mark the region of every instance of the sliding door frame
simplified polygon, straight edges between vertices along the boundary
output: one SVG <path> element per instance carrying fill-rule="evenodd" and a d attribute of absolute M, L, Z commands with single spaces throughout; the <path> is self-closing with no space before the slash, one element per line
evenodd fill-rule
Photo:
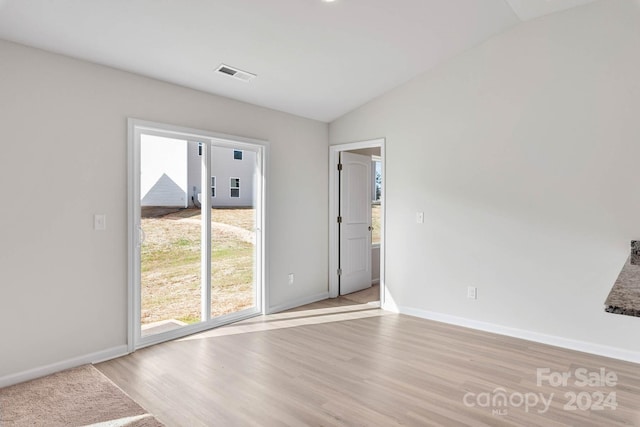
<path fill-rule="evenodd" d="M 266 141 L 142 120 L 129 118 L 128 123 L 128 306 L 128 325 L 127 344 L 129 352 L 154 344 L 174 339 L 265 313 L 268 306 L 267 259 L 266 249 L 267 231 L 266 227 L 267 193 L 267 172 L 269 143 Z M 211 263 L 210 248 L 202 251 L 201 267 L 204 281 L 209 286 L 203 286 L 201 299 L 203 300 L 201 322 L 185 326 L 179 329 L 153 335 L 141 337 L 140 252 L 138 248 L 141 243 L 139 226 L 140 222 L 140 138 L 142 134 L 158 136 L 204 143 L 206 148 L 203 152 L 202 165 L 210 164 L 210 149 L 211 145 L 249 150 L 256 153 L 256 165 L 261 172 L 255 182 L 256 206 L 256 247 L 255 270 L 256 302 L 255 307 L 211 319 L 211 298 L 210 279 Z M 210 202 L 204 205 L 203 224 L 210 224 Z M 203 242 L 211 242 L 210 227 L 203 227 L 202 234 Z M 202 190 L 210 194 L 210 185 L 205 185 L 206 174 L 202 174 Z"/>

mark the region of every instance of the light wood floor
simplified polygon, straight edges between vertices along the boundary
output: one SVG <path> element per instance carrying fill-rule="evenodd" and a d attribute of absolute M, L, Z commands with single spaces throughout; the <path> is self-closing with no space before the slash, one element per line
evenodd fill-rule
<path fill-rule="evenodd" d="M 379 283 L 366 289 L 350 294 L 344 296 L 343 298 L 353 302 L 360 303 L 376 302 L 380 300 L 380 288 Z"/>
<path fill-rule="evenodd" d="M 383 311 L 375 307 L 375 303 L 359 304 L 346 298 L 325 301 L 280 314 L 265 316 L 141 350 L 128 356 L 97 365 L 99 369 L 146 409 L 169 426 L 432 426 L 508 426 L 640 426 L 640 365 L 628 363 Z M 618 378 L 616 386 L 580 387 L 576 385 L 576 368 L 593 372 L 614 371 Z M 617 410 L 565 410 L 564 405 L 571 402 L 569 393 L 582 394 L 582 405 L 599 400 L 599 391 L 605 397 L 615 392 Z M 537 386 L 536 368 L 548 368 L 553 372 L 572 374 L 567 386 L 551 387 L 547 381 Z M 506 406 L 484 407 L 485 399 L 499 393 L 501 387 L 512 402 Z M 553 402 L 546 413 L 542 403 L 525 410 L 520 397 L 532 399 L 535 394 Z M 501 415 L 492 413 L 492 409 L 502 410 Z"/>

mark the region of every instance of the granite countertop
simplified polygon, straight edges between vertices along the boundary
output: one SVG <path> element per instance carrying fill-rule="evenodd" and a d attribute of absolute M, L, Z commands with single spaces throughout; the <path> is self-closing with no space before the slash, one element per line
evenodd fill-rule
<path fill-rule="evenodd" d="M 640 317 L 640 265 L 635 265 L 630 263 L 630 257 L 625 263 L 608 297 L 605 302 L 605 311 L 612 313 Z"/>

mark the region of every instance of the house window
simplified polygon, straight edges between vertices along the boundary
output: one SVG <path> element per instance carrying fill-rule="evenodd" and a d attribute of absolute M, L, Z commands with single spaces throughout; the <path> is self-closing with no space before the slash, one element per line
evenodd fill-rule
<path fill-rule="evenodd" d="M 233 198 L 239 198 L 240 196 L 240 178 L 230 178 L 230 197 Z"/>
<path fill-rule="evenodd" d="M 212 197 L 216 197 L 216 178 L 217 177 L 213 176 L 211 178 L 211 191 Z"/>
<path fill-rule="evenodd" d="M 243 152 L 240 150 L 234 150 L 234 159 L 237 160 L 242 160 L 243 158 Z"/>

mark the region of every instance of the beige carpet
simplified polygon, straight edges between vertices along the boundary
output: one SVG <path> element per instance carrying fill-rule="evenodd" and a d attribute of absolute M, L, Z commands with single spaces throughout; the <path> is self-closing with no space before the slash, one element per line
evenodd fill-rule
<path fill-rule="evenodd" d="M 105 376 L 91 365 L 86 365 L 34 380 L 0 389 L 0 427 L 33 426 L 84 426 L 91 425 L 105 427 L 127 426 L 132 427 L 154 427 L 163 425 L 128 396 Z"/>

